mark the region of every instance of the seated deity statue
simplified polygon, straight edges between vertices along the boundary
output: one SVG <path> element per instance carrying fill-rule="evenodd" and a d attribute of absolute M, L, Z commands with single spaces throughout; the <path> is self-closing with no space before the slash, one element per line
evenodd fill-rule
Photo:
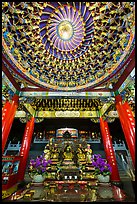
<path fill-rule="evenodd" d="M 85 155 L 83 151 L 82 146 L 80 143 L 79 146 L 77 150 L 77 154 L 78 160 L 79 160 L 82 161 L 80 160 L 84 161 L 85 159 Z"/>
<path fill-rule="evenodd" d="M 59 156 L 59 153 L 56 143 L 53 149 L 52 147 L 51 158 L 51 159 L 55 160 L 53 159 L 58 160 Z"/>
<path fill-rule="evenodd" d="M 85 149 L 86 153 L 86 162 L 88 163 L 92 163 L 91 160 L 92 153 L 92 149 L 90 148 L 90 144 L 87 144 L 87 148 Z"/>
<path fill-rule="evenodd" d="M 44 156 L 46 160 L 49 160 L 50 158 L 50 150 L 45 148 L 44 151 Z"/>
<path fill-rule="evenodd" d="M 52 151 L 53 147 L 53 138 L 50 138 L 48 146 L 49 146 L 50 151 Z"/>
<path fill-rule="evenodd" d="M 66 150 L 64 152 L 63 157 L 64 155 L 64 160 L 72 160 L 73 159 L 73 155 L 72 150 L 70 145 L 67 145 Z"/>
<path fill-rule="evenodd" d="M 53 138 L 50 138 L 49 142 L 49 146 L 50 144 L 52 147 L 53 142 Z"/>

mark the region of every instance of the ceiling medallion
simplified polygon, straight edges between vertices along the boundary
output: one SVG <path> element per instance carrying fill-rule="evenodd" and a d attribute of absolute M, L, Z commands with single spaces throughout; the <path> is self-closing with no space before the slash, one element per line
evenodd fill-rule
<path fill-rule="evenodd" d="M 47 14 L 48 10 L 48 7 L 45 8 L 42 15 L 41 14 L 40 29 L 40 35 L 42 39 L 42 43 L 45 45 L 45 49 L 53 56 L 62 60 L 71 60 L 78 57 L 82 54 L 83 48 L 81 51 L 81 48 L 83 44 L 85 33 L 85 25 L 81 14 L 78 10 L 73 7 L 70 8 L 66 5 L 62 5 L 62 7 L 57 7 L 55 11 L 51 14 L 47 16 L 45 16 L 45 11 Z M 74 56 L 73 57 L 72 52 L 77 49 L 80 51 L 78 55 L 79 56 Z M 92 17 L 91 20 L 92 22 Z"/>
<path fill-rule="evenodd" d="M 73 29 L 72 25 L 69 21 L 65 20 L 63 21 L 59 24 L 59 25 L 57 29 L 58 34 L 60 38 L 67 41 L 71 39 L 73 35 Z"/>

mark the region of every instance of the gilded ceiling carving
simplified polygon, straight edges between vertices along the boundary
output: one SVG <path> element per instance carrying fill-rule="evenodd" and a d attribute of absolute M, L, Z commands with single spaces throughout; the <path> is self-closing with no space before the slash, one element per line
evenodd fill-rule
<path fill-rule="evenodd" d="M 3 52 L 5 56 L 18 72 L 31 82 L 33 82 L 37 85 L 48 88 L 52 90 L 69 91 L 83 90 L 89 87 L 93 87 L 97 86 L 102 82 L 108 79 L 118 71 L 133 49 L 134 48 L 135 8 L 134 2 L 2 2 L 2 10 Z M 115 74 L 114 83 L 119 76 Z"/>

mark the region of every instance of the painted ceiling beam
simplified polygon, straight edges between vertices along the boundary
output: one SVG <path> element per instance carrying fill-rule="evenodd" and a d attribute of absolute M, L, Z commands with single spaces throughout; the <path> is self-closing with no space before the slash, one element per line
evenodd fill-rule
<path fill-rule="evenodd" d="M 104 114 L 112 104 L 113 103 L 105 103 L 102 107 L 100 111 L 102 117 Z"/>
<path fill-rule="evenodd" d="M 130 73 L 130 74 L 122 84 L 119 88 L 118 91 L 120 93 L 129 85 L 136 83 L 135 82 L 134 77 L 135 79 L 135 68 L 131 71 L 134 72 L 134 76 L 130 75 L 133 73 Z"/>
<path fill-rule="evenodd" d="M 73 118 L 99 118 L 99 115 L 97 111 L 37 111 L 35 117 L 38 118 L 59 118 L 57 117 L 66 118 L 66 117 Z M 15 118 L 24 118 L 28 117 L 26 112 L 24 111 L 16 111 Z M 110 111 L 109 114 L 109 118 L 118 118 L 118 116 L 117 111 Z"/>
<path fill-rule="evenodd" d="M 49 91 L 49 89 L 47 88 L 41 88 L 37 87 L 33 88 L 29 87 L 24 87 L 20 89 L 22 90 L 20 91 L 24 92 L 28 92 L 28 91 L 32 92 L 37 90 L 38 91 L 42 91 L 40 92 L 45 91 Z M 98 91 L 105 92 L 109 92 L 112 91 L 108 88 L 109 89 L 105 88 L 98 88 Z M 94 89 L 89 88 L 90 93 L 92 90 L 92 92 L 96 92 L 97 90 L 93 88 Z M 88 92 L 88 89 L 86 89 L 86 92 Z M 77 92 L 82 92 L 78 90 Z M 54 90 L 53 91 L 54 93 Z"/>
<path fill-rule="evenodd" d="M 129 62 L 128 66 L 121 76 L 120 77 L 118 81 L 115 85 L 113 89 L 113 91 L 115 91 L 119 89 L 119 88 L 126 79 L 130 74 L 134 68 L 135 66 L 135 55 L 132 59 L 130 58 L 131 61 Z"/>
<path fill-rule="evenodd" d="M 99 92 L 95 91 L 97 92 L 21 92 L 20 95 L 22 97 L 32 97 L 36 96 L 34 97 L 50 98 L 55 98 L 66 97 L 81 98 L 87 98 L 85 99 L 100 97 L 98 98 L 103 97 L 114 97 L 114 93 L 112 92 L 101 92 L 97 91 Z"/>
<path fill-rule="evenodd" d="M 16 111 L 15 118 L 22 118 L 27 116 L 26 112 L 24 111 Z"/>
<path fill-rule="evenodd" d="M 35 111 L 31 105 L 27 103 L 25 103 L 23 104 L 30 114 L 33 115 L 35 114 Z"/>

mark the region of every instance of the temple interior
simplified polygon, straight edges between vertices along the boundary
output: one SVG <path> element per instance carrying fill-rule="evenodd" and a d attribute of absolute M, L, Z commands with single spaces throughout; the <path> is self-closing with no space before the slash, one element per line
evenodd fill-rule
<path fill-rule="evenodd" d="M 135 2 L 2 2 L 2 202 L 128 202 L 136 202 L 135 195 Z"/>

